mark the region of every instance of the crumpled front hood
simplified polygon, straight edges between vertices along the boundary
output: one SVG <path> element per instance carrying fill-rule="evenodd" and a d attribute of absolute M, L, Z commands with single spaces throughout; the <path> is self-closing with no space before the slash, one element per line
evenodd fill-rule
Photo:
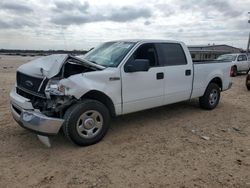
<path fill-rule="evenodd" d="M 53 54 L 55 55 L 51 55 L 43 57 L 33 60 L 28 63 L 22 65 L 16 70 L 18 71 L 28 75 L 32 75 L 36 77 L 44 77 L 51 78 L 59 73 L 62 66 L 69 56 L 70 55 L 64 54 Z"/>

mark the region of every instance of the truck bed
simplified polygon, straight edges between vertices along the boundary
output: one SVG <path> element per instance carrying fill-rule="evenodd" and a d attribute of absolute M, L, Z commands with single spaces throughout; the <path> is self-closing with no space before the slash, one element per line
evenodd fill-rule
<path fill-rule="evenodd" d="M 226 90 L 229 86 L 231 81 L 230 76 L 231 64 L 233 63 L 226 61 L 219 61 L 216 60 L 212 61 L 205 61 L 193 62 L 194 75 L 193 88 L 191 98 L 195 98 L 203 95 L 206 89 L 206 87 L 213 77 L 218 76 L 222 81 L 222 90 Z"/>
<path fill-rule="evenodd" d="M 193 61 L 193 64 L 205 64 L 218 63 L 229 63 L 229 64 L 232 62 L 226 61 L 212 60 L 208 60 L 210 61 Z"/>

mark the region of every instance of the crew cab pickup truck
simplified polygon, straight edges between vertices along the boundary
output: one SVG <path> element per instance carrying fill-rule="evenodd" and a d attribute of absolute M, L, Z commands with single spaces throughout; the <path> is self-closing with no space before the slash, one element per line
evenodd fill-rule
<path fill-rule="evenodd" d="M 200 106 L 205 109 L 210 110 L 215 108 L 219 102 L 220 98 L 220 92 L 228 89 L 232 86 L 230 74 L 231 63 L 223 61 L 217 61 L 193 63 L 188 49 L 183 42 L 159 40 L 124 40 L 118 41 L 107 42 L 95 48 L 83 56 L 75 57 L 66 54 L 54 55 L 39 58 L 21 66 L 17 69 L 16 84 L 10 93 L 11 107 L 11 111 L 15 120 L 23 127 L 36 133 L 43 142 L 50 146 L 48 135 L 56 135 L 61 128 L 68 139 L 77 145 L 84 146 L 94 144 L 101 140 L 108 130 L 110 117 L 117 116 L 160 106 L 187 100 L 194 98 L 199 98 Z"/>
<path fill-rule="evenodd" d="M 217 60 L 222 61 L 230 61 L 232 62 L 231 75 L 232 76 L 234 77 L 237 76 L 238 72 L 248 72 L 250 69 L 250 60 L 246 54 L 242 53 L 237 53 L 239 54 L 225 54 L 218 57 Z"/>

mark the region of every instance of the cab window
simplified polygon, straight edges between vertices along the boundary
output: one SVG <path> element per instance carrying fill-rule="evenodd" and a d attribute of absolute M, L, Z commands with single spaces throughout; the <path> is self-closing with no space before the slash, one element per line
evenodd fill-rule
<path fill-rule="evenodd" d="M 132 61 L 136 59 L 145 59 L 149 60 L 150 67 L 154 67 L 159 66 L 157 52 L 154 44 L 150 43 L 146 44 L 142 44 L 134 53 L 129 60 L 130 61 Z"/>
<path fill-rule="evenodd" d="M 239 55 L 238 57 L 238 61 L 246 61 L 247 59 L 246 55 Z"/>

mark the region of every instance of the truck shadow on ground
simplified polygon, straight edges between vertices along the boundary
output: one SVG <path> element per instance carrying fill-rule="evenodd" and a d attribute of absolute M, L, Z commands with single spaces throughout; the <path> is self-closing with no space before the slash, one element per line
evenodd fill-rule
<path fill-rule="evenodd" d="M 116 117 L 111 119 L 110 124 L 110 128 L 107 134 L 104 138 L 105 142 L 112 138 L 112 135 L 116 135 L 123 134 L 123 132 L 128 130 L 129 129 L 137 128 L 139 127 L 146 122 L 149 124 L 154 124 L 156 127 L 155 122 L 155 120 L 165 121 L 169 118 L 177 118 L 191 113 L 189 112 L 193 112 L 195 113 L 202 110 L 201 108 L 200 110 L 198 99 L 194 99 L 190 101 L 186 101 L 182 102 L 154 108 L 121 116 Z M 56 147 L 59 147 L 67 145 L 67 146 L 72 145 L 66 138 L 61 130 L 60 132 L 57 136 L 53 137 L 52 136 L 53 145 L 56 145 Z"/>
<path fill-rule="evenodd" d="M 133 126 L 136 122 L 143 122 L 155 120 L 159 120 L 160 119 L 165 120 L 170 117 L 178 117 L 186 114 L 191 112 L 190 111 L 196 112 L 194 111 L 200 110 L 199 103 L 197 99 L 194 99 L 190 101 L 186 101 L 168 105 L 163 106 L 137 112 L 117 117 L 112 120 L 110 128 L 115 131 L 119 131 L 117 130 L 120 129 L 124 126 L 128 126 L 129 125 Z"/>

